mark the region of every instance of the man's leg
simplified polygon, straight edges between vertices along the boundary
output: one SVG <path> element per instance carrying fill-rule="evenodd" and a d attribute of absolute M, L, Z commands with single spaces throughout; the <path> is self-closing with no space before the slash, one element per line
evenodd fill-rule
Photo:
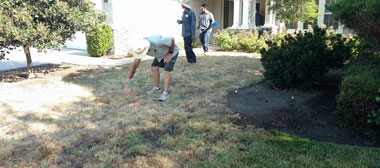
<path fill-rule="evenodd" d="M 205 32 L 204 39 L 204 44 L 205 42 L 204 47 L 204 51 L 207 52 L 208 52 L 209 44 L 210 36 L 211 32 L 210 31 L 206 31 L 208 32 Z"/>
<path fill-rule="evenodd" d="M 205 52 L 205 38 L 204 40 L 205 36 L 204 32 L 202 32 L 201 34 L 200 32 L 199 38 L 201 42 L 202 46 Z"/>
<path fill-rule="evenodd" d="M 191 36 L 186 36 L 184 39 L 185 46 L 186 56 L 189 63 L 195 63 L 196 61 L 196 57 L 194 52 L 193 51 L 192 44 L 191 46 L 192 41 Z"/>
<path fill-rule="evenodd" d="M 171 60 L 171 61 L 165 64 L 164 71 L 164 89 L 159 99 L 157 100 L 162 101 L 163 101 L 167 99 L 169 96 L 168 92 L 169 86 L 171 82 L 171 72 L 172 72 L 176 61 L 178 57 L 178 54 L 176 54 Z"/>
<path fill-rule="evenodd" d="M 168 92 L 168 90 L 171 80 L 171 73 L 167 71 L 164 71 L 164 90 L 162 91 L 167 92 Z"/>
<path fill-rule="evenodd" d="M 152 74 L 153 74 L 154 86 L 155 87 L 159 88 L 159 82 L 160 78 L 159 67 L 153 66 L 151 66 Z"/>

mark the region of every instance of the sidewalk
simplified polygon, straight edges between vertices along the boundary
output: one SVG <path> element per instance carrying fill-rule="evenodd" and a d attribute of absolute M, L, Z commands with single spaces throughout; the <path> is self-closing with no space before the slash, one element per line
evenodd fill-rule
<path fill-rule="evenodd" d="M 64 48 L 59 51 L 50 51 L 46 53 L 40 53 L 35 49 L 31 49 L 31 54 L 33 66 L 47 64 L 55 64 L 68 63 L 77 65 L 90 66 L 94 66 L 109 67 L 122 65 L 134 62 L 134 58 L 130 58 L 114 59 L 98 57 L 92 57 L 88 55 L 86 50 L 81 50 Z M 11 50 L 9 55 L 5 56 L 10 60 L 0 60 L 0 71 L 9 70 L 19 68 L 26 67 L 26 59 L 23 51 L 20 47 L 15 50 Z M 212 44 L 210 46 L 209 52 L 204 55 L 202 47 L 200 44 L 197 48 L 192 49 L 198 57 L 203 56 L 235 56 L 239 57 L 241 56 L 254 57 L 259 58 L 260 54 L 245 53 L 237 52 L 228 52 L 220 51 L 220 48 Z M 179 54 L 181 56 L 185 56 L 185 51 L 181 50 Z M 142 60 L 152 60 L 154 57 L 147 57 Z"/>
<path fill-rule="evenodd" d="M 47 64 L 55 64 L 68 63 L 77 65 L 90 66 L 100 66 L 105 67 L 116 66 L 131 63 L 134 61 L 134 58 L 113 59 L 98 57 L 91 57 L 88 55 L 86 50 L 69 49 L 65 48 L 59 51 L 50 51 L 46 53 L 40 53 L 35 49 L 31 49 L 31 54 L 33 66 Z M 9 52 L 11 53 L 5 57 L 10 59 L 8 60 L 0 60 L 0 71 L 9 70 L 24 67 L 26 67 L 26 59 L 23 51 L 20 47 L 15 50 Z M 142 60 L 153 59 L 148 57 Z"/>

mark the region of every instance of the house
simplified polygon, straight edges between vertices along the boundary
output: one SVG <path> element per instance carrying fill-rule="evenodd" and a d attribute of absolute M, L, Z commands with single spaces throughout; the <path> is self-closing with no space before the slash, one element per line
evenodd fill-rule
<path fill-rule="evenodd" d="M 183 10 L 180 5 L 182 0 L 91 0 L 96 4 L 96 8 L 110 15 L 107 21 L 113 27 L 114 45 L 114 49 L 115 55 L 126 55 L 129 51 L 130 44 L 134 38 L 158 34 L 175 37 L 177 41 L 181 41 L 181 25 L 178 25 L 176 21 L 181 18 Z M 269 12 L 267 6 L 269 0 L 190 0 L 190 4 L 197 16 L 200 12 L 200 5 L 204 3 L 208 4 L 208 8 L 214 15 L 215 19 L 218 24 L 213 33 L 226 28 L 242 30 L 255 28 L 256 25 L 260 25 L 264 28 L 270 30 L 274 33 L 283 31 L 285 26 L 289 31 L 295 28 L 295 23 L 285 24 L 276 19 L 276 13 Z M 317 0 L 319 7 L 320 18 L 314 22 L 320 26 L 324 24 L 328 26 L 333 26 L 340 33 L 348 33 L 349 29 L 344 28 L 344 26 L 332 18 L 331 12 L 326 11 L 325 5 L 329 3 L 333 3 L 339 0 Z M 71 41 L 66 44 L 68 48 L 74 48 L 85 49 L 85 39 L 84 34 L 78 33 L 75 40 Z M 256 23 L 255 15 L 256 9 L 262 17 L 261 23 Z M 300 22 L 298 28 L 301 29 L 307 29 L 307 23 Z"/>

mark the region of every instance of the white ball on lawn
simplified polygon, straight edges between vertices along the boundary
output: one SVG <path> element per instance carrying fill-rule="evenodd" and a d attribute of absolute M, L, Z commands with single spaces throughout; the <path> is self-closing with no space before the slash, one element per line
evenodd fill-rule
<path fill-rule="evenodd" d="M 292 96 L 291 99 L 294 99 L 294 96 Z"/>
<path fill-rule="evenodd" d="M 235 93 L 237 93 L 237 90 L 235 90 Z"/>

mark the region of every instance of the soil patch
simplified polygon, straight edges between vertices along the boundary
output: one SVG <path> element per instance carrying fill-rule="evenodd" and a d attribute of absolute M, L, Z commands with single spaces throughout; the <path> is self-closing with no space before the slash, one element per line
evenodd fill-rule
<path fill-rule="evenodd" d="M 374 147 L 380 147 L 380 131 L 368 131 L 358 130 L 345 125 L 341 118 L 335 113 L 336 109 L 335 97 L 339 92 L 339 80 L 333 80 L 329 79 L 327 83 L 322 84 L 309 91 L 305 92 L 290 90 L 277 90 L 270 87 L 266 82 L 262 82 L 250 87 L 239 90 L 236 92 L 229 93 L 228 98 L 229 105 L 234 112 L 241 116 L 241 120 L 237 124 L 251 124 L 269 130 L 275 129 L 289 134 L 318 141 L 323 141 L 341 144 Z"/>

